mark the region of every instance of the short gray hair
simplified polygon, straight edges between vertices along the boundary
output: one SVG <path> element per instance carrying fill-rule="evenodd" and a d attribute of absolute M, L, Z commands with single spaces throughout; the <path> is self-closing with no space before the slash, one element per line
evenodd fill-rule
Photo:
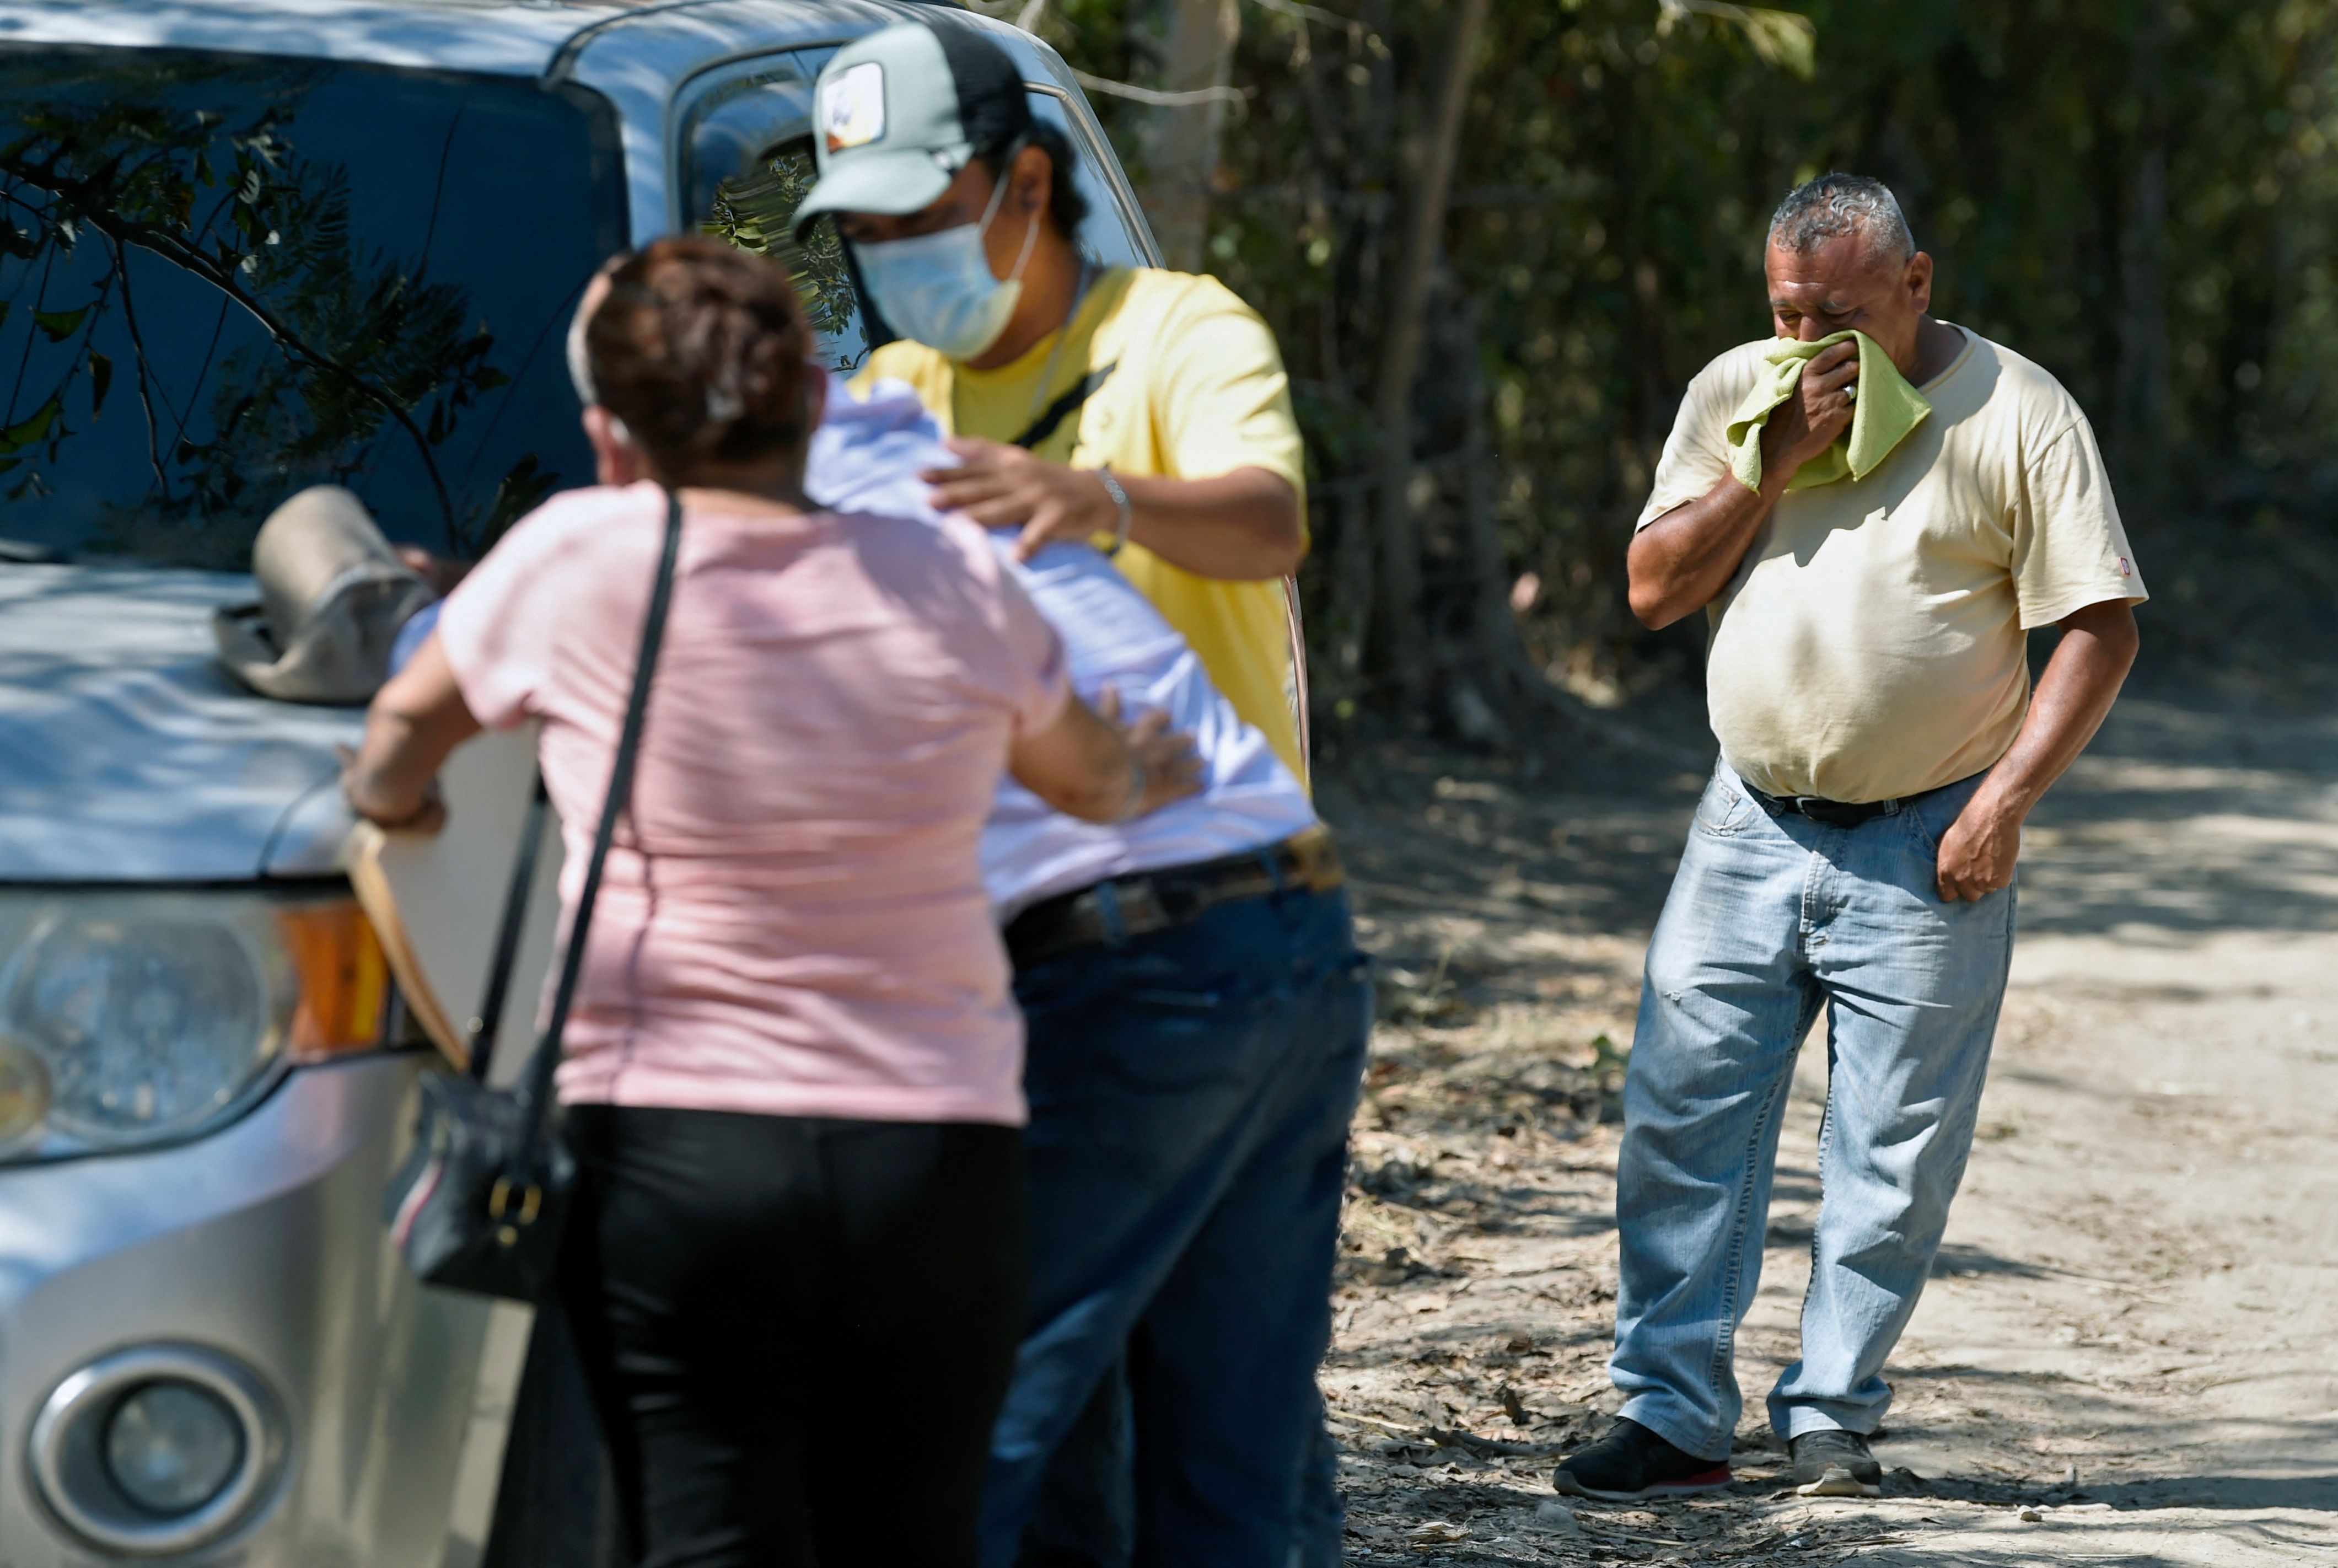
<path fill-rule="evenodd" d="M 1830 240 L 1856 232 L 1867 236 L 1867 260 L 1905 261 L 1915 254 L 1915 243 L 1902 210 L 1890 188 L 1876 179 L 1842 173 L 1827 173 L 1793 190 L 1775 212 L 1769 231 L 1769 243 L 1802 256 Z"/>

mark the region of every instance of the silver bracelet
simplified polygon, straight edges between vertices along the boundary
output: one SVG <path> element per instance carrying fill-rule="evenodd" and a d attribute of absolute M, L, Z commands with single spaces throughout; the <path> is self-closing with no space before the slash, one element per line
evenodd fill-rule
<path fill-rule="evenodd" d="M 1117 508 L 1117 518 L 1114 542 L 1107 553 L 1115 556 L 1128 543 L 1133 518 L 1133 505 L 1122 484 L 1107 467 L 1100 466 L 1093 470 Z"/>
<path fill-rule="evenodd" d="M 1147 773 L 1142 761 L 1132 749 L 1130 755 L 1131 778 L 1127 795 L 1120 812 L 1113 820 L 1116 823 L 1125 823 L 1137 815 L 1144 803 L 1148 784 Z"/>

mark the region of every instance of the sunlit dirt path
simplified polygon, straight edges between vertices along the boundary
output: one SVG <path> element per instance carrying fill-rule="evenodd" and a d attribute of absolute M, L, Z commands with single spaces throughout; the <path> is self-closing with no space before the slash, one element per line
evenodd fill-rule
<path fill-rule="evenodd" d="M 1672 766 L 1619 763 L 1616 784 L 1555 790 L 1509 773 L 1396 753 L 1344 769 L 1325 804 L 1347 833 L 1388 1006 L 1359 1136 L 1327 1401 L 1341 1442 L 1351 1561 L 2229 1564 L 2338 1563 L 2338 721 L 2132 698 L 2036 821 L 2025 849 L 2020 943 L 1976 1151 L 1940 1265 L 1889 1374 L 1899 1396 L 1878 1451 L 1894 1474 L 1881 1501 L 1798 1499 L 1778 1486 L 1781 1455 L 1759 1425 L 1741 1431 L 1736 1495 L 1649 1510 L 1557 1505 L 1547 1483 L 1552 1457 L 1602 1425 L 1614 1403 L 1602 1375 L 1614 1282 L 1612 1088 L 1630 1032 L 1638 958 L 1700 779 L 1692 753 Z M 1752 1407 L 1791 1350 L 1818 1196 L 1813 1146 L 1825 1081 L 1822 1039 L 1806 1046 L 1741 1375 Z"/>

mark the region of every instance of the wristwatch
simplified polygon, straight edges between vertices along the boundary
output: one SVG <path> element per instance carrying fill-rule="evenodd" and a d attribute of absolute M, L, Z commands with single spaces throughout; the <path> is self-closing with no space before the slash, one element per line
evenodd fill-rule
<path fill-rule="evenodd" d="M 1094 472 L 1117 508 L 1117 517 L 1114 541 L 1107 554 L 1115 555 L 1128 543 L 1133 518 L 1133 505 L 1122 484 L 1106 466 L 1098 466 Z"/>

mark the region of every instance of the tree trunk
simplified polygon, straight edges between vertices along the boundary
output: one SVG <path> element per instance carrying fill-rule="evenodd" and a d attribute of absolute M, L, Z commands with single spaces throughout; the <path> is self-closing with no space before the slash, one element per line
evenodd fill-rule
<path fill-rule="evenodd" d="M 1214 185 L 1226 101 L 1219 97 L 1204 104 L 1147 108 L 1137 116 L 1137 161 L 1145 208 L 1170 269 L 1198 272 L 1204 260 L 1211 195 Z M 1131 13 L 1132 41 L 1139 55 L 1152 63 L 1149 84 L 1168 92 L 1191 92 L 1227 86 L 1240 28 L 1239 0 L 1154 0 Z"/>
<path fill-rule="evenodd" d="M 1377 519 L 1365 470 L 1371 459 L 1361 455 L 1343 457 L 1341 478 L 1317 490 L 1325 510 L 1331 573 L 1325 646 L 1331 650 L 1329 712 L 1343 725 L 1364 690 L 1376 596 Z M 1351 33 L 1344 69 L 1333 56 L 1321 75 L 1309 72 L 1308 113 L 1318 191 L 1340 190 L 1352 182 L 1352 170 L 1390 161 L 1393 64 L 1362 50 L 1358 34 Z M 1367 347 L 1373 342 L 1372 325 L 1383 318 L 1387 211 L 1378 203 L 1340 209 L 1341 221 L 1353 226 L 1340 243 L 1354 256 L 1341 287 L 1323 296 L 1321 373 L 1344 409 L 1361 409 L 1369 403 L 1370 390 L 1354 386 L 1341 367 L 1343 343 Z M 1361 0 L 1362 25 L 1378 33 L 1392 27 L 1387 0 Z"/>
<path fill-rule="evenodd" d="M 1375 584 L 1370 497 L 1336 488 L 1319 498 L 1331 543 L 1331 573 L 1325 624 L 1320 636 L 1331 656 L 1324 688 L 1317 696 L 1327 699 L 1331 722 L 1345 723 L 1365 685 L 1366 642 L 1370 631 Z"/>
<path fill-rule="evenodd" d="M 2133 79 L 2139 100 L 2135 155 L 2124 207 L 2120 250 L 2121 303 L 2115 445 L 2120 467 L 2147 499 L 2162 477 L 2170 377 L 2167 321 L 2169 113 L 2166 100 L 2170 23 L 2167 0 L 2141 0 L 2136 35 Z"/>
<path fill-rule="evenodd" d="M 1488 423 L 1488 387 L 1473 364 L 1469 379 L 1462 538 L 1470 575 L 1467 653 L 1476 682 L 1504 735 L 1501 744 L 1523 745 L 1531 760 L 1554 739 L 1569 747 L 1596 735 L 1632 745 L 1637 742 L 1610 720 L 1593 721 L 1581 704 L 1548 679 L 1534 661 L 1511 601 L 1512 581 L 1497 513 L 1496 467 L 1498 460 Z M 1468 341 L 1476 344 L 1479 326 L 1474 308 L 1467 312 Z M 1454 713 L 1456 727 L 1468 733 L 1461 713 Z"/>
<path fill-rule="evenodd" d="M 1459 0 L 1449 49 L 1415 182 L 1374 399 L 1374 414 L 1383 457 L 1380 489 L 1380 600 L 1394 678 L 1409 706 L 1419 698 L 1426 680 L 1422 630 L 1420 539 L 1409 493 L 1415 470 L 1413 395 L 1426 337 L 1426 317 L 1447 214 L 1458 145 L 1478 48 L 1486 26 L 1490 0 Z"/>
<path fill-rule="evenodd" d="M 1463 522 L 1471 577 L 1469 633 L 1475 659 L 1498 679 L 1507 678 L 1524 666 L 1537 684 L 1541 678 L 1526 657 L 1516 612 L 1511 608 L 1508 562 L 1502 546 L 1493 483 L 1495 457 L 1487 419 L 1487 391 L 1481 376 L 1472 372 L 1469 399 Z M 1475 340 L 1475 312 L 1471 312 L 1471 340 Z"/>

